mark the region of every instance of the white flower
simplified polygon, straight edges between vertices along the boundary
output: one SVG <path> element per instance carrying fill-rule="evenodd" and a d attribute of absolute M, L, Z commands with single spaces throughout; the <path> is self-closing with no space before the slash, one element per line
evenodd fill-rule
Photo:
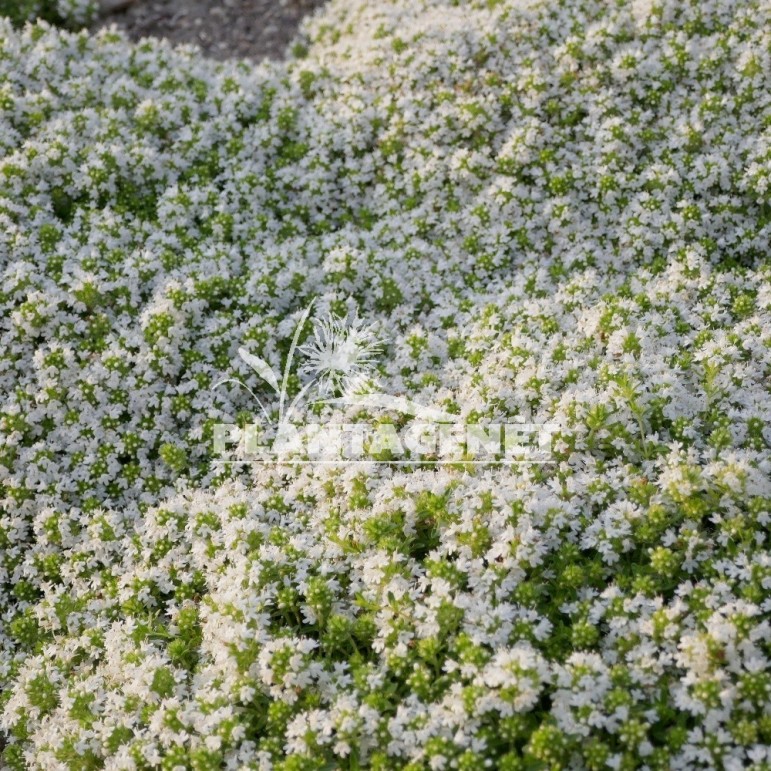
<path fill-rule="evenodd" d="M 331 316 L 315 321 L 311 340 L 297 349 L 308 358 L 301 368 L 301 373 L 315 381 L 320 395 L 325 396 L 341 393 L 352 396 L 366 386 L 381 348 L 381 343 L 370 326 L 356 316 L 350 315 L 344 318 Z"/>

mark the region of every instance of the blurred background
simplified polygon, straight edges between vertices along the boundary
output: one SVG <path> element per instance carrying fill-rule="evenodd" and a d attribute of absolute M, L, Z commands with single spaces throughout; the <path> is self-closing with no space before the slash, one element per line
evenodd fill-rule
<path fill-rule="evenodd" d="M 115 24 L 124 30 L 134 40 L 149 36 L 166 38 L 175 44 L 191 43 L 199 46 L 207 55 L 217 59 L 234 58 L 247 58 L 259 60 L 265 57 L 278 58 L 282 56 L 304 16 L 324 4 L 322 0 L 103 0 L 103 13 L 93 25 L 94 29 Z"/>

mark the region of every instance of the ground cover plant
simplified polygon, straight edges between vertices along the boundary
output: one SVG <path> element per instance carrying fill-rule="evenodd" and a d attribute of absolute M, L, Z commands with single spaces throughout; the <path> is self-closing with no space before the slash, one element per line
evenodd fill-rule
<path fill-rule="evenodd" d="M 14 769 L 355 769 L 768 768 L 771 758 L 770 601 L 771 436 L 770 69 L 768 6 L 760 1 L 475 0 L 471 2 L 335 0 L 309 24 L 287 63 L 219 64 L 153 40 L 132 45 L 113 33 L 68 33 L 49 26 L 0 24 L 0 676 L 3 767 Z M 224 377 L 239 377 L 260 396 L 267 387 L 237 352 L 242 347 L 280 372 L 297 322 L 312 300 L 315 314 L 357 312 L 384 340 L 378 387 L 474 421 L 524 418 L 558 423 L 551 464 L 514 466 L 218 466 L 211 446 L 214 423 L 240 421 L 256 410 L 245 389 L 212 387 Z"/>
<path fill-rule="evenodd" d="M 5 16 L 18 25 L 35 20 L 40 19 L 75 28 L 81 27 L 95 17 L 98 11 L 98 2 L 94 0 L 0 0 L 0 16 Z"/>

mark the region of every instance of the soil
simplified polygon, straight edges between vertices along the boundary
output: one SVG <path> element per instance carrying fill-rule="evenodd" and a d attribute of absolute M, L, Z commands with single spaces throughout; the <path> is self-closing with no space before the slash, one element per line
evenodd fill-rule
<path fill-rule="evenodd" d="M 216 59 L 247 58 L 258 61 L 264 58 L 281 58 L 294 37 L 302 18 L 324 4 L 324 0 L 133 0 L 125 9 L 106 14 L 94 25 L 94 29 L 115 24 L 124 30 L 131 39 L 136 40 L 150 36 L 169 39 L 173 44 L 191 43 L 199 46 L 205 55 Z"/>

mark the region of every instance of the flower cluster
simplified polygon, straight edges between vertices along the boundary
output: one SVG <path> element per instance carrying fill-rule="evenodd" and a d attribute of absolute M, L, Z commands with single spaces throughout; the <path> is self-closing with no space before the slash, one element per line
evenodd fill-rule
<path fill-rule="evenodd" d="M 0 711 L 4 767 L 11 769 L 527 769 L 764 769 L 771 763 L 771 552 L 771 189 L 771 37 L 761 0 L 531 0 L 334 1 L 306 26 L 286 63 L 216 63 L 152 40 L 132 45 L 115 32 L 72 34 L 39 23 L 19 31 L 0 22 Z M 312 300 L 319 316 L 358 318 L 377 329 L 382 344 L 361 340 L 383 390 L 476 422 L 521 420 L 558 424 L 549 464 L 507 465 L 221 466 L 212 449 L 213 426 L 249 419 L 256 407 L 246 388 L 214 385 L 228 377 L 270 397 L 265 372 L 283 373 L 295 328 L 306 353 L 324 346 L 305 313 Z M 312 372 L 288 371 L 287 390 L 296 397 L 309 377 L 339 371 L 336 361 L 319 358 Z M 301 403 L 314 421 L 356 416 L 356 407 Z"/>
<path fill-rule="evenodd" d="M 99 8 L 98 0 L 0 0 L 0 16 L 9 17 L 15 24 L 20 24 L 37 19 L 44 19 L 54 23 L 63 24 L 70 27 L 81 27 L 95 18 Z"/>

